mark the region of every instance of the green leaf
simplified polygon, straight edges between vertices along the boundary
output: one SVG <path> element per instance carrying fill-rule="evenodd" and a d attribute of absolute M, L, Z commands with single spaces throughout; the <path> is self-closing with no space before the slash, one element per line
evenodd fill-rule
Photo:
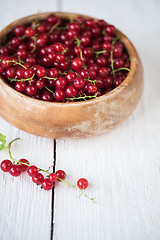
<path fill-rule="evenodd" d="M 0 150 L 2 150 L 6 148 L 5 143 L 6 145 L 6 136 L 5 136 L 0 133 L 0 142 L 3 144 L 0 144 Z"/>

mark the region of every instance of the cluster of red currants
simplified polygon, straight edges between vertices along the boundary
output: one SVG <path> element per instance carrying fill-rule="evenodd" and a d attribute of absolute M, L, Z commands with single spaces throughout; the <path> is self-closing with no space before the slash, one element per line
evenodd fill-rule
<path fill-rule="evenodd" d="M 119 85 L 127 76 L 130 66 L 129 56 L 123 44 L 120 40 L 121 37 L 116 37 L 114 26 L 108 24 L 103 20 L 85 19 L 80 16 L 73 20 L 63 20 L 52 14 L 42 21 L 37 18 L 29 25 L 19 25 L 14 28 L 13 32 L 8 35 L 5 41 L 4 45 L 0 46 L 0 74 L 10 85 L 18 91 L 34 98 L 46 101 L 57 102 L 68 102 L 86 100 L 100 96 L 110 91 Z"/>
<path fill-rule="evenodd" d="M 27 171 L 28 175 L 31 177 L 33 182 L 41 185 L 43 189 L 47 190 L 51 190 L 54 186 L 54 184 L 57 180 L 60 181 L 64 181 L 66 174 L 63 170 L 59 170 L 54 173 L 50 173 L 48 170 L 44 170 L 39 168 L 34 165 L 30 165 L 27 159 L 21 159 L 16 163 L 18 164 L 14 164 L 9 160 L 3 160 L 1 163 L 1 170 L 5 172 L 9 172 L 12 176 L 16 177 L 20 176 L 23 172 Z M 79 189 L 85 189 L 88 187 L 88 183 L 87 179 L 83 178 L 82 178 L 77 181 L 77 185 Z M 42 173 L 39 172 L 41 171 L 47 173 L 48 173 L 48 177 L 46 178 L 45 179 Z M 71 184 L 69 183 L 65 181 L 66 183 Z"/>

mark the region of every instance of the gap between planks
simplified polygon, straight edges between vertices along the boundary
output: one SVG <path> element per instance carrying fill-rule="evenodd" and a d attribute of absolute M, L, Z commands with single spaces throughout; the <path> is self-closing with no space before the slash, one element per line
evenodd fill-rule
<path fill-rule="evenodd" d="M 54 226 L 54 207 L 55 191 L 55 184 L 52 190 L 51 206 L 51 235 L 50 240 L 53 240 Z M 53 172 L 55 172 L 56 162 L 56 141 L 54 138 L 53 143 Z"/>

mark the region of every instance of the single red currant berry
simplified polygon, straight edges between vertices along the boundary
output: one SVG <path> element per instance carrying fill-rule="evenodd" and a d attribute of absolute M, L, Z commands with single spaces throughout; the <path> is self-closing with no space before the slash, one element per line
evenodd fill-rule
<path fill-rule="evenodd" d="M 21 172 L 21 167 L 15 164 L 13 164 L 10 169 L 9 172 L 11 175 L 16 177 L 20 176 Z"/>
<path fill-rule="evenodd" d="M 97 90 L 103 87 L 104 86 L 104 82 L 102 78 L 98 77 L 97 78 L 95 81 L 95 85 L 97 86 Z"/>
<path fill-rule="evenodd" d="M 55 68 L 50 68 L 48 72 L 48 76 L 52 78 L 57 78 L 59 74 L 59 70 Z"/>
<path fill-rule="evenodd" d="M 14 78 L 15 76 L 15 68 L 13 67 L 8 68 L 6 70 L 6 74 L 7 78 Z"/>
<path fill-rule="evenodd" d="M 57 79 L 55 83 L 55 87 L 58 89 L 64 89 L 67 83 L 67 81 L 64 77 L 61 77 L 57 78 Z"/>
<path fill-rule="evenodd" d="M 87 19 L 85 24 L 86 24 L 87 27 L 92 28 L 95 24 L 95 23 L 94 19 Z"/>
<path fill-rule="evenodd" d="M 29 167 L 27 173 L 28 171 L 28 175 L 32 177 L 36 175 L 38 172 L 38 168 L 35 166 L 33 165 Z"/>
<path fill-rule="evenodd" d="M 81 39 L 81 44 L 84 46 L 86 46 L 90 44 L 90 38 L 87 36 L 82 36 Z"/>
<path fill-rule="evenodd" d="M 40 78 L 40 79 L 36 81 L 36 86 L 38 89 L 42 89 L 45 85 L 45 80 L 42 78 Z"/>
<path fill-rule="evenodd" d="M 0 46 L 0 54 L 3 55 L 8 55 L 9 52 L 7 47 L 5 46 Z"/>
<path fill-rule="evenodd" d="M 18 165 L 22 168 L 21 169 L 22 172 L 27 171 L 27 170 L 29 166 L 28 166 L 22 163 L 30 164 L 29 163 L 29 161 L 25 159 L 20 159 L 18 163 L 16 164 Z"/>
<path fill-rule="evenodd" d="M 25 92 L 27 86 L 25 82 L 16 82 L 15 87 L 16 90 L 22 93 Z"/>
<path fill-rule="evenodd" d="M 15 37 L 11 39 L 11 43 L 10 43 L 13 48 L 19 47 L 18 46 L 20 42 L 19 38 L 17 37 Z"/>
<path fill-rule="evenodd" d="M 115 27 L 112 25 L 107 25 L 105 29 L 106 33 L 110 36 L 114 35 L 115 33 Z"/>
<path fill-rule="evenodd" d="M 45 68 L 41 66 L 41 67 L 38 68 L 36 72 L 37 77 L 41 78 L 45 76 L 46 72 L 46 68 Z"/>
<path fill-rule="evenodd" d="M 114 65 L 115 69 L 121 68 L 124 67 L 124 63 L 125 64 L 123 59 L 118 59 L 114 61 Z"/>
<path fill-rule="evenodd" d="M 66 96 L 70 98 L 72 98 L 76 96 L 77 92 L 77 90 L 74 86 L 70 85 L 66 87 L 65 92 Z"/>
<path fill-rule="evenodd" d="M 19 67 L 16 71 L 16 77 L 19 79 L 23 79 L 24 75 L 24 69 L 20 68 Z"/>
<path fill-rule="evenodd" d="M 51 25 L 55 25 L 58 21 L 58 20 L 55 14 L 50 14 L 47 18 L 47 22 L 53 24 Z"/>
<path fill-rule="evenodd" d="M 102 47 L 104 50 L 111 51 L 112 46 L 110 42 L 104 42 L 102 45 Z"/>
<path fill-rule="evenodd" d="M 69 30 L 67 33 L 68 38 L 70 39 L 74 39 L 76 37 L 77 33 L 75 30 Z"/>
<path fill-rule="evenodd" d="M 120 47 L 114 47 L 113 52 L 113 57 L 116 58 L 120 58 L 122 55 L 122 48 Z"/>
<path fill-rule="evenodd" d="M 65 94 L 64 90 L 58 89 L 59 90 L 55 90 L 54 96 L 56 101 L 61 102 L 65 99 Z"/>
<path fill-rule="evenodd" d="M 25 27 L 21 25 L 20 25 L 16 27 L 15 26 L 14 33 L 15 35 L 19 37 L 23 36 L 24 35 Z"/>
<path fill-rule="evenodd" d="M 76 77 L 73 84 L 75 85 L 73 86 L 77 89 L 82 89 L 83 88 L 85 84 L 85 80 L 81 77 Z"/>
<path fill-rule="evenodd" d="M 63 63 L 65 60 L 65 56 L 62 54 L 60 53 L 56 55 L 56 61 L 57 61 L 61 63 Z"/>
<path fill-rule="evenodd" d="M 119 78 L 115 79 L 114 83 L 114 87 L 118 87 L 122 82 L 123 81 Z"/>
<path fill-rule="evenodd" d="M 24 78 L 27 79 L 32 77 L 34 73 L 33 69 L 26 69 L 24 72 Z"/>
<path fill-rule="evenodd" d="M 99 67 L 98 74 L 101 78 L 106 78 L 108 76 L 109 72 L 107 68 L 103 67 L 101 67 L 100 69 Z"/>
<path fill-rule="evenodd" d="M 75 30 L 78 34 L 81 30 L 81 27 L 79 23 L 77 22 L 71 22 L 73 23 L 69 23 L 69 29 L 71 30 Z"/>
<path fill-rule="evenodd" d="M 75 58 L 75 60 L 74 58 L 71 64 L 72 69 L 77 70 L 75 71 L 80 71 L 82 69 L 83 65 L 83 61 L 79 58 Z"/>
<path fill-rule="evenodd" d="M 91 30 L 92 33 L 94 37 L 96 37 L 100 36 L 101 32 L 100 28 L 99 28 L 97 24 L 97 26 L 95 25 Z"/>
<path fill-rule="evenodd" d="M 1 66 L 5 69 L 10 67 L 11 65 L 11 58 L 9 57 L 4 57 L 1 62 Z"/>
<path fill-rule="evenodd" d="M 84 69 L 83 68 L 80 72 L 81 77 L 84 78 L 88 78 L 89 74 L 88 70 Z"/>
<path fill-rule="evenodd" d="M 102 56 L 99 56 L 96 61 L 99 66 L 104 67 L 107 65 L 107 58 Z"/>
<path fill-rule="evenodd" d="M 112 87 L 113 81 L 111 77 L 109 75 L 108 77 L 104 79 L 104 88 L 106 89 L 110 89 Z"/>
<path fill-rule="evenodd" d="M 56 172 L 57 180 L 60 181 L 61 181 L 61 178 L 62 180 L 66 178 L 66 173 L 62 170 L 57 170 Z"/>
<path fill-rule="evenodd" d="M 28 56 L 28 52 L 24 49 L 19 49 L 16 54 L 16 55 L 20 57 L 21 60 L 25 60 Z"/>
<path fill-rule="evenodd" d="M 38 49 L 45 46 L 47 42 L 47 39 L 41 36 L 37 38 L 36 43 L 36 48 L 38 48 Z"/>
<path fill-rule="evenodd" d="M 41 173 L 37 173 L 32 177 L 32 181 L 37 184 L 39 184 L 43 182 L 44 178 L 44 177 Z"/>
<path fill-rule="evenodd" d="M 88 186 L 88 180 L 84 178 L 82 178 L 78 180 L 77 183 L 78 188 L 82 189 L 86 189 Z"/>
<path fill-rule="evenodd" d="M 31 84 L 32 85 L 27 86 L 25 90 L 25 93 L 30 96 L 35 95 L 37 91 L 37 87 L 36 86 Z"/>
<path fill-rule="evenodd" d="M 90 79 L 95 79 L 97 75 L 95 70 L 93 69 L 89 69 L 89 75 Z"/>
<path fill-rule="evenodd" d="M 47 90 L 45 91 L 44 92 L 41 97 L 41 100 L 48 101 L 52 102 L 53 100 L 53 94 Z"/>
<path fill-rule="evenodd" d="M 9 160 L 3 160 L 1 163 L 1 170 L 5 172 L 9 172 L 12 165 L 13 165 L 11 161 Z"/>
<path fill-rule="evenodd" d="M 48 179 L 44 179 L 42 182 L 42 186 L 44 189 L 45 190 L 51 190 L 53 188 L 54 184 L 53 182 L 52 182 Z"/>
<path fill-rule="evenodd" d="M 68 82 L 68 83 L 72 84 L 76 76 L 77 75 L 73 72 L 69 72 L 66 76 L 66 78 Z"/>
<path fill-rule="evenodd" d="M 35 34 L 35 30 L 31 27 L 27 27 L 25 30 L 25 35 L 29 36 L 30 37 L 34 36 Z"/>
<path fill-rule="evenodd" d="M 97 91 L 97 86 L 91 83 L 91 84 L 88 85 L 88 91 L 91 93 L 96 93 Z"/>
<path fill-rule="evenodd" d="M 33 57 L 27 57 L 25 61 L 25 62 L 31 64 L 29 65 L 34 66 L 36 63 L 36 59 Z"/>
<path fill-rule="evenodd" d="M 92 54 L 92 49 L 88 47 L 86 47 L 83 49 L 83 53 L 86 57 L 90 58 L 91 57 L 93 53 Z"/>
<path fill-rule="evenodd" d="M 57 175 L 55 173 L 51 173 L 49 176 L 49 180 L 52 182 L 56 182 L 57 178 Z"/>

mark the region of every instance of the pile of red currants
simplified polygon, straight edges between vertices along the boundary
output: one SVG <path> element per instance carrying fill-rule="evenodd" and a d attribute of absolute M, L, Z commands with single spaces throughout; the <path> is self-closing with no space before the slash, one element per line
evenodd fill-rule
<path fill-rule="evenodd" d="M 63 102 L 67 103 L 75 101 L 83 101 L 98 97 L 110 91 L 121 84 L 126 77 L 130 69 L 130 61 L 129 56 L 121 39 L 123 36 L 117 37 L 115 26 L 107 24 L 104 20 L 85 19 L 80 16 L 75 19 L 65 20 L 58 18 L 55 14 L 51 14 L 44 20 L 39 20 L 37 16 L 34 21 L 27 25 L 17 25 L 12 32 L 4 39 L 4 43 L 0 47 L 0 76 L 4 79 L 16 90 L 33 98 L 53 102 Z"/>

